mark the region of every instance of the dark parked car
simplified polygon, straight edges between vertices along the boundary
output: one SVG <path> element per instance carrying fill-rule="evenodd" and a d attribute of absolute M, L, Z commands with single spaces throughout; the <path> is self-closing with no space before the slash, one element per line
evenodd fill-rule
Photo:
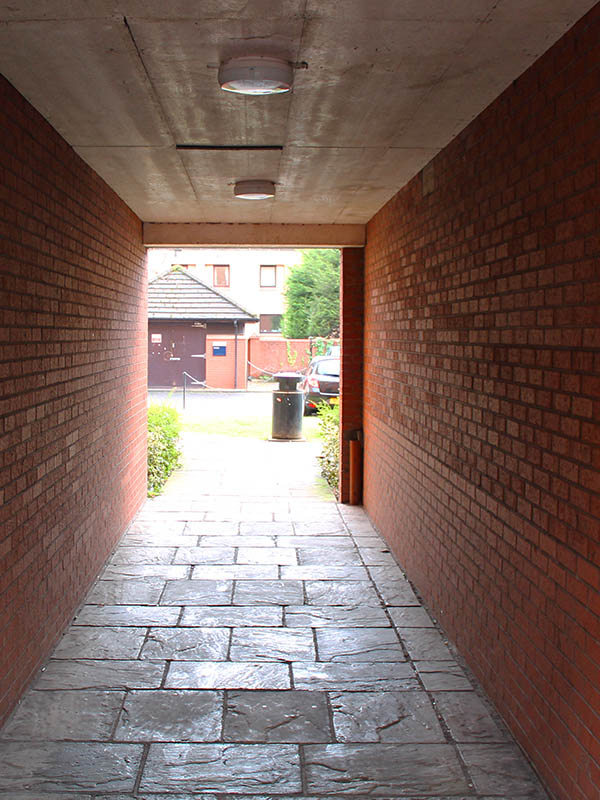
<path fill-rule="evenodd" d="M 304 415 L 316 413 L 319 403 L 326 402 L 332 405 L 339 403 L 339 392 L 340 358 L 329 356 L 318 356 L 311 361 L 300 387 L 304 394 Z"/>

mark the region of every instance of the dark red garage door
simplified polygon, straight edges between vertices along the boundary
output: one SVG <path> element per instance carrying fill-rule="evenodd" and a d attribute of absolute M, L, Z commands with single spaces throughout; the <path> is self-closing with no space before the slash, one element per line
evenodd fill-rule
<path fill-rule="evenodd" d="M 148 350 L 148 383 L 150 387 L 182 386 L 184 370 L 201 382 L 206 378 L 206 326 L 202 323 L 183 323 L 155 320 L 149 323 Z"/>

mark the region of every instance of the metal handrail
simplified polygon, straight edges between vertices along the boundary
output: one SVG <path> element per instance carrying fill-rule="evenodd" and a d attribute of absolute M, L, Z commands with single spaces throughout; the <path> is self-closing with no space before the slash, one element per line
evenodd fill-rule
<path fill-rule="evenodd" d="M 185 411 L 186 403 L 186 396 L 187 378 L 189 378 L 194 384 L 201 385 L 207 388 L 206 381 L 202 381 L 198 380 L 184 370 L 182 374 L 183 378 L 183 408 Z"/>

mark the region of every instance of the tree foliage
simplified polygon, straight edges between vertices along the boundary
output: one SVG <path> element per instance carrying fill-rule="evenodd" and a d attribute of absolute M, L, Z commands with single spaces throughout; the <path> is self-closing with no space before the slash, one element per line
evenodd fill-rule
<path fill-rule="evenodd" d="M 285 289 L 286 308 L 282 321 L 282 331 L 284 336 L 288 338 L 329 337 L 339 332 L 339 304 L 340 258 L 339 250 L 325 249 L 311 249 L 302 252 L 302 262 L 290 270 Z"/>

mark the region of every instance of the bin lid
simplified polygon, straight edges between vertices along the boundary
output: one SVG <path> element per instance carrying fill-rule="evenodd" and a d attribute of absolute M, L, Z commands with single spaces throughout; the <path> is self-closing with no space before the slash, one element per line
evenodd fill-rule
<path fill-rule="evenodd" d="M 294 391 L 297 389 L 297 385 L 303 376 L 301 374 L 292 372 L 281 372 L 274 375 L 274 377 L 279 383 L 279 389 L 282 391 Z"/>

